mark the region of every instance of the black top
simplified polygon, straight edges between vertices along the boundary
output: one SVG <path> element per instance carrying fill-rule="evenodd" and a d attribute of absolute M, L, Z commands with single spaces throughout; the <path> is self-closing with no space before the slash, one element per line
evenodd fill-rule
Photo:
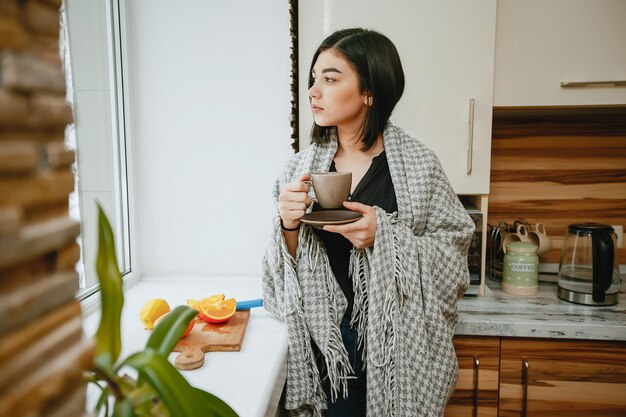
<path fill-rule="evenodd" d="M 397 203 L 386 156 L 384 151 L 373 159 L 370 167 L 356 187 L 349 200 L 372 206 L 377 206 L 389 213 L 397 212 Z M 318 229 L 314 229 L 317 236 L 322 240 L 327 250 L 331 268 L 342 290 L 348 301 L 348 308 L 345 316 L 350 317 L 352 311 L 354 296 L 351 277 L 349 275 L 349 263 L 350 253 L 353 247 L 351 242 L 338 233 L 333 233 Z M 325 210 L 315 203 L 312 210 L 317 211 Z M 336 171 L 334 160 L 330 168 L 331 172 Z"/>

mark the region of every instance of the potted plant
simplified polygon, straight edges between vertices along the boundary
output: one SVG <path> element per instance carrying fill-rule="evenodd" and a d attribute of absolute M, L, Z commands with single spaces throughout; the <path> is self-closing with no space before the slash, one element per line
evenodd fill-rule
<path fill-rule="evenodd" d="M 122 279 L 117 263 L 113 233 L 107 218 L 98 204 L 99 216 L 98 250 L 96 267 L 101 291 L 101 317 L 95 340 L 95 349 L 92 367 L 84 373 L 87 381 L 96 385 L 101 391 L 95 410 L 98 415 L 117 417 L 169 416 L 176 417 L 195 417 L 204 416 L 227 417 L 237 417 L 236 413 L 224 401 L 209 393 L 191 386 L 167 358 L 185 331 L 190 321 L 195 318 L 197 311 L 182 305 L 177 307 L 159 322 L 148 339 L 144 350 L 134 353 L 124 359 L 120 359 L 121 343 L 120 320 L 124 300 L 122 288 Z M 122 372 L 122 369 L 127 367 L 134 368 L 137 372 L 137 379 Z"/>

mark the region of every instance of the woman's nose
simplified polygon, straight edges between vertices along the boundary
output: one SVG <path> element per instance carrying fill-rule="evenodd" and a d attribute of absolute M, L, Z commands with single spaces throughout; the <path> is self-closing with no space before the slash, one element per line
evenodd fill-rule
<path fill-rule="evenodd" d="M 311 98 L 319 98 L 320 92 L 319 94 L 319 90 L 316 86 L 316 84 L 314 84 L 309 88 L 308 92 L 308 96 Z"/>

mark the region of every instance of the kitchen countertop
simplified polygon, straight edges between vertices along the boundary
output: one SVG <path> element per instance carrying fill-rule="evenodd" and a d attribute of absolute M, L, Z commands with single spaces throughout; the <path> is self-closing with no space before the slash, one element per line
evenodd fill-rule
<path fill-rule="evenodd" d="M 501 291 L 499 282 L 488 281 L 486 296 L 464 296 L 459 305 L 459 321 L 456 334 L 461 335 L 523 337 L 626 341 L 626 294 L 622 291 L 618 304 L 604 307 L 576 305 L 557 298 L 557 285 L 553 283 L 540 283 L 538 294 L 530 296 L 520 296 L 508 294 Z"/>

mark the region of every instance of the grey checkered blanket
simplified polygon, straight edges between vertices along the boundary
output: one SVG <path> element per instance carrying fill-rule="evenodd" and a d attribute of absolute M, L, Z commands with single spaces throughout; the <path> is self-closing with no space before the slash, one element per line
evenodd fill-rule
<path fill-rule="evenodd" d="M 458 368 L 452 340 L 457 322 L 457 303 L 469 284 L 466 256 L 474 225 L 454 193 L 434 153 L 399 128 L 389 124 L 382 135 L 398 205 L 397 213 L 388 214 L 377 207 L 377 228 L 374 247 L 367 249 L 352 249 L 350 267 L 355 294 L 352 322 L 357 328 L 367 370 L 367 408 L 369 416 L 440 416 L 456 382 Z M 348 304 L 331 270 L 324 246 L 307 224 L 301 224 L 296 259 L 289 255 L 277 215 L 274 220 L 272 238 L 263 260 L 263 295 L 265 308 L 287 324 L 289 345 L 285 405 L 293 416 L 320 416 L 326 408 L 326 400 L 321 383 L 322 376 L 329 378 L 332 400 L 347 393 L 347 380 L 352 372 L 342 340 L 339 325 Z M 327 145 L 312 145 L 292 158 L 275 184 L 274 195 L 276 202 L 282 187 L 305 173 L 328 171 L 337 148 L 336 138 Z M 316 345 L 323 356 L 329 375 L 319 375 L 311 343 Z"/>

